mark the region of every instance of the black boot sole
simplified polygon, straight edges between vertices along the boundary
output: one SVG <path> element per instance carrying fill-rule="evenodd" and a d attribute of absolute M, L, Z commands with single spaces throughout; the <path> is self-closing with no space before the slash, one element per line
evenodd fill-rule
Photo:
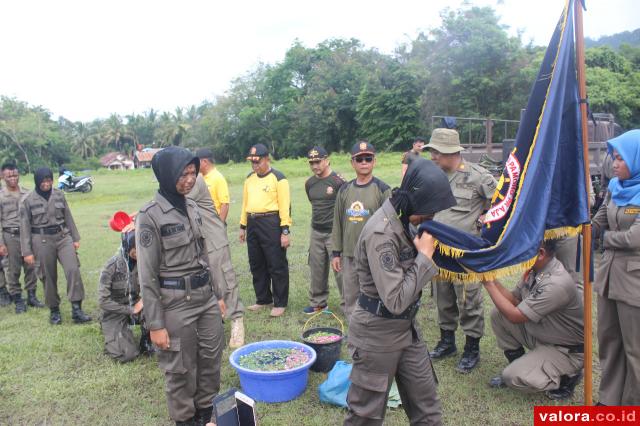
<path fill-rule="evenodd" d="M 92 321 L 92 319 L 91 318 L 85 319 L 72 318 L 73 322 L 76 324 L 82 324 L 87 323 Z"/>
<path fill-rule="evenodd" d="M 439 355 L 434 355 L 433 351 L 429 354 L 431 359 L 433 360 L 437 360 L 447 358 L 453 356 L 457 354 L 457 349 L 456 349 L 451 352 Z"/>

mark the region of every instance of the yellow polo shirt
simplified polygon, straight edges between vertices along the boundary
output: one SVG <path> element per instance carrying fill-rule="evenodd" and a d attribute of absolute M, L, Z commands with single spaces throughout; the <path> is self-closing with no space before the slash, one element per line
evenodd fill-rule
<path fill-rule="evenodd" d="M 291 226 L 291 215 L 290 190 L 288 181 L 282 173 L 272 168 L 266 175 L 260 176 L 253 172 L 249 175 L 245 181 L 243 191 L 243 200 L 240 220 L 240 224 L 243 229 L 247 224 L 247 214 L 254 213 L 278 212 L 280 220 L 280 227 Z"/>
<path fill-rule="evenodd" d="M 215 207 L 217 212 L 220 213 L 220 208 L 222 204 L 229 204 L 230 200 L 229 195 L 228 185 L 223 175 L 215 168 L 207 174 L 203 174 L 204 180 L 208 188 Z"/>

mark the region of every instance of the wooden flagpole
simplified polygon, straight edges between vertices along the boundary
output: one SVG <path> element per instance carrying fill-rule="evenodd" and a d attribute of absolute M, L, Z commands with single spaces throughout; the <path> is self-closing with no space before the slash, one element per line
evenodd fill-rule
<path fill-rule="evenodd" d="M 584 405 L 593 405 L 592 396 L 592 286 L 590 279 L 591 249 L 591 224 L 587 223 L 582 226 L 582 268 L 584 284 Z M 588 143 L 586 78 L 585 71 L 585 55 L 583 25 L 583 17 L 582 0 L 574 0 L 575 21 L 576 53 L 577 76 L 579 88 L 580 107 L 583 145 L 583 154 L 585 173 L 585 189 L 588 201 L 591 189 L 590 167 Z M 590 217 L 590 210 L 589 203 L 587 201 L 588 217 Z"/>

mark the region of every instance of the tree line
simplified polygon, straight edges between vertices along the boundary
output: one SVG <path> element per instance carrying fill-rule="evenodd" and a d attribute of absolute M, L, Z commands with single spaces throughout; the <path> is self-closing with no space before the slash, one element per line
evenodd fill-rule
<path fill-rule="evenodd" d="M 109 151 L 131 152 L 136 146 L 155 147 L 178 145 L 190 148 L 209 146 L 215 150 L 218 161 L 242 160 L 251 144 L 264 143 L 276 158 L 302 156 L 313 144 L 321 144 L 331 151 L 347 151 L 357 138 L 367 138 L 380 150 L 405 150 L 417 134 L 429 135 L 432 115 L 518 119 L 536 75 L 546 47 L 522 43 L 521 36 L 510 36 L 491 7 L 469 7 L 455 10 L 447 9 L 441 12 L 442 24 L 397 48 L 391 55 L 364 46 L 356 39 L 330 39 L 309 49 L 296 40 L 279 63 L 261 65 L 234 80 L 224 96 L 172 112 L 148 111 L 144 113 L 122 116 L 116 114 L 89 122 L 73 122 L 61 117 L 56 120 L 45 108 L 7 97 L 0 98 L 0 161 L 14 160 L 27 171 L 38 164 L 64 164 L 71 168 L 95 167 L 100 156 Z M 625 129 L 640 127 L 640 46 L 623 44 L 617 50 L 604 46 L 588 48 L 586 52 L 588 93 L 591 111 L 613 113 L 618 123 Z"/>

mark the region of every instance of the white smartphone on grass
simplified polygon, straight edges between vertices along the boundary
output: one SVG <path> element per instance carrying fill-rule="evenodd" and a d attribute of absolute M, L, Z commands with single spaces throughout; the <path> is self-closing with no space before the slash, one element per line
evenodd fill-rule
<path fill-rule="evenodd" d="M 240 391 L 236 391 L 235 396 L 239 422 L 240 426 L 257 426 L 258 423 L 255 408 L 255 401 L 251 398 Z"/>

